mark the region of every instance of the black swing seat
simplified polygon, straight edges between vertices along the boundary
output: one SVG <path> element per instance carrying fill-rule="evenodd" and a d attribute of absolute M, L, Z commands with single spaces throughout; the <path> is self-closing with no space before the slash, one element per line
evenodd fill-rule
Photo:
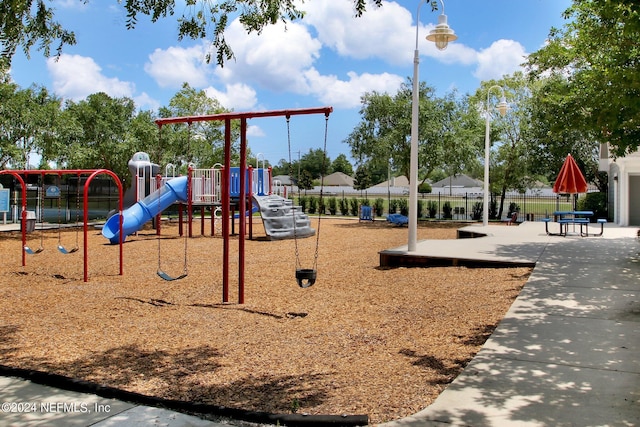
<path fill-rule="evenodd" d="M 24 251 L 28 254 L 32 255 L 40 253 L 45 249 L 42 247 L 41 247 L 35 250 L 32 249 L 28 246 L 24 246 Z"/>
<path fill-rule="evenodd" d="M 317 271 L 314 269 L 296 269 L 296 277 L 298 285 L 302 288 L 307 288 L 311 286 L 315 283 L 317 276 Z"/>
<path fill-rule="evenodd" d="M 187 273 L 183 273 L 182 275 L 175 277 L 173 277 L 164 272 L 160 270 L 158 270 L 157 273 L 157 275 L 166 281 L 173 281 L 182 279 L 186 277 L 187 277 Z"/>
<path fill-rule="evenodd" d="M 75 252 L 79 250 L 80 249 L 76 246 L 68 250 L 62 245 L 58 245 L 58 250 L 63 254 L 70 254 Z"/>

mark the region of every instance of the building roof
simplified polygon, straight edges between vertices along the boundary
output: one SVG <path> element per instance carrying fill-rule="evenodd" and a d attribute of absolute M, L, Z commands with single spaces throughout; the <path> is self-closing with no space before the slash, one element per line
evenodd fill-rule
<path fill-rule="evenodd" d="M 326 186 L 344 186 L 353 187 L 354 183 L 354 178 L 351 177 L 341 172 L 336 172 L 331 174 L 324 177 L 323 180 L 323 184 Z"/>
<path fill-rule="evenodd" d="M 479 180 L 474 179 L 466 175 L 463 174 L 459 175 L 455 175 L 451 176 L 432 184 L 432 188 L 441 187 L 479 187 L 483 187 L 483 182 Z"/>

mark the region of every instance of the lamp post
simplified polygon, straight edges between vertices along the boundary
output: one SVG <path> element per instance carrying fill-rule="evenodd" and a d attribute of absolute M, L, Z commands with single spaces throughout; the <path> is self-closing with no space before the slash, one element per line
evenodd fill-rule
<path fill-rule="evenodd" d="M 408 244 L 408 251 L 415 251 L 417 243 L 417 215 L 418 205 L 417 192 L 418 188 L 417 184 L 418 176 L 418 138 L 419 134 L 418 130 L 419 106 L 419 51 L 418 47 L 419 35 L 419 15 L 421 6 L 429 0 L 421 0 L 417 8 L 416 23 L 416 35 L 414 55 L 413 81 L 412 98 L 412 110 L 410 152 L 409 203 Z M 447 17 L 444 13 L 444 2 L 440 0 L 442 7 L 442 13 L 438 19 L 438 23 L 426 38 L 429 41 L 436 42 L 436 47 L 440 50 L 445 50 L 449 42 L 457 39 L 457 37 L 447 23 Z"/>
<path fill-rule="evenodd" d="M 489 88 L 487 92 L 486 115 L 485 142 L 485 153 L 484 176 L 484 195 L 483 218 L 483 226 L 488 226 L 489 208 L 489 174 L 490 152 L 490 110 L 489 105 L 491 89 L 499 89 L 501 93 L 501 100 L 496 106 L 502 117 L 505 116 L 508 108 L 503 88 L 496 85 Z"/>

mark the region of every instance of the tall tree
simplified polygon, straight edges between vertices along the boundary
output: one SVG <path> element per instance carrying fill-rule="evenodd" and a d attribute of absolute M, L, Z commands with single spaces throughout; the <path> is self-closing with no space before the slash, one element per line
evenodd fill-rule
<path fill-rule="evenodd" d="M 347 158 L 345 154 L 339 154 L 336 158 L 331 164 L 331 169 L 334 173 L 337 172 L 341 172 L 349 176 L 353 176 L 353 168 L 351 164 Z"/>
<path fill-rule="evenodd" d="M 491 121 L 490 125 L 492 145 L 496 147 L 492 152 L 490 164 L 490 190 L 500 194 L 500 201 L 497 216 L 501 217 L 503 211 L 506 192 L 510 190 L 524 191 L 529 185 L 530 175 L 527 164 L 529 156 L 523 134 L 530 126 L 530 117 L 527 107 L 529 102 L 530 94 L 525 76 L 519 71 L 510 76 L 506 76 L 498 81 L 494 80 L 482 82 L 482 86 L 475 93 L 472 102 L 479 106 L 481 113 L 485 118 L 489 113 Z M 495 107 L 498 100 L 495 96 L 495 90 L 489 91 L 494 85 L 503 88 L 506 100 L 509 104 L 509 112 L 503 117 L 497 113 Z"/>
<path fill-rule="evenodd" d="M 211 167 L 216 163 L 224 163 L 224 121 L 194 121 L 189 124 L 164 125 L 162 128 L 157 161 L 162 164 L 171 163 L 184 169 L 189 164 L 193 164 L 197 167 Z M 168 107 L 161 107 L 160 112 L 160 117 L 183 117 L 218 114 L 227 112 L 216 99 L 209 98 L 203 90 L 197 90 L 184 82 L 181 90 L 172 97 Z M 235 119 L 232 123 L 232 164 L 237 164 L 239 160 L 238 124 Z"/>
<path fill-rule="evenodd" d="M 304 170 L 309 172 L 314 179 L 319 178 L 324 175 L 325 176 L 331 173 L 331 160 L 326 154 L 323 149 L 314 149 L 316 150 L 309 149 L 308 153 L 303 155 L 300 160 L 300 167 Z"/>
<path fill-rule="evenodd" d="M 614 155 L 621 156 L 636 150 L 640 143 L 640 102 L 640 49 L 637 44 L 640 37 L 640 4 L 635 0 L 574 0 L 572 6 L 565 11 L 564 16 L 568 21 L 562 29 L 552 29 L 548 44 L 528 57 L 528 64 L 533 78 L 556 74 L 568 76 L 566 89 L 556 95 L 563 98 L 561 102 L 571 116 L 570 127 L 581 129 L 592 136 L 591 143 L 608 142 Z"/>
<path fill-rule="evenodd" d="M 395 95 L 374 92 L 365 94 L 362 99 L 361 120 L 345 141 L 351 148 L 352 155 L 360 164 L 372 162 L 389 162 L 393 170 L 408 177 L 410 164 L 410 151 L 412 86 L 410 81 L 404 84 Z M 446 163 L 457 167 L 469 161 L 470 155 L 474 150 L 469 144 L 474 144 L 474 138 L 469 138 L 470 133 L 463 131 L 459 123 L 462 119 L 462 104 L 455 101 L 455 93 L 446 94 L 443 98 L 436 97 L 433 89 L 422 82 L 419 87 L 419 163 L 423 182 L 432 170 Z"/>
<path fill-rule="evenodd" d="M 68 134 L 59 136 L 65 140 L 65 150 L 59 154 L 59 159 L 63 160 L 69 168 L 108 169 L 116 173 L 124 183 L 129 181 L 128 161 L 137 149 L 129 144 L 131 140 L 128 136 L 129 127 L 135 116 L 135 106 L 133 100 L 129 98 L 112 98 L 107 94 L 101 92 L 87 96 L 86 100 L 76 102 L 68 101 L 66 107 L 69 120 L 74 120 L 74 124 L 66 127 L 72 131 Z"/>

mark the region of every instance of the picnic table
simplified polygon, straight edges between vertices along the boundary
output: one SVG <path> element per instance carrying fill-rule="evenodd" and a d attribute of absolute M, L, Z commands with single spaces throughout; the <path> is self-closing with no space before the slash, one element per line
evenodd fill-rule
<path fill-rule="evenodd" d="M 600 233 L 589 234 L 588 230 L 588 226 L 594 214 L 593 211 L 556 211 L 553 213 L 554 221 L 559 224 L 559 233 L 553 233 L 549 231 L 549 223 L 552 222 L 551 218 L 546 218 L 542 220 L 545 224 L 545 230 L 548 235 L 553 235 L 566 236 L 569 232 L 569 225 L 573 225 L 574 232 L 576 224 L 580 226 L 580 236 L 584 237 L 591 236 L 602 236 L 606 219 L 598 219 L 597 222 L 601 226 Z"/>

